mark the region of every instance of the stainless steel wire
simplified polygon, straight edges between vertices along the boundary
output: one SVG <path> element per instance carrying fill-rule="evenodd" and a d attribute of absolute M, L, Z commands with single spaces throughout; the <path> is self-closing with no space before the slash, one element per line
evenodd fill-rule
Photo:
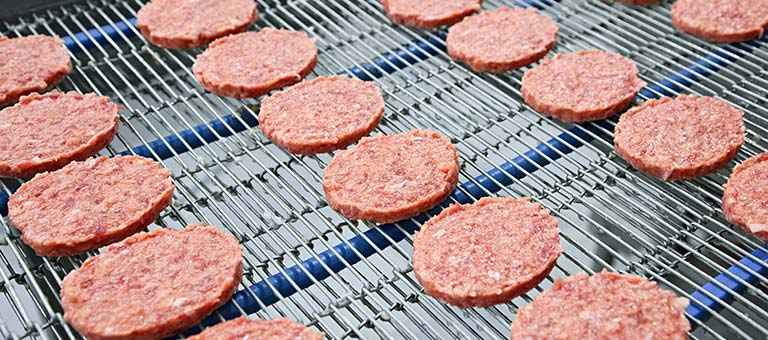
<path fill-rule="evenodd" d="M 516 310 L 551 285 L 553 279 L 582 271 L 591 273 L 604 268 L 649 277 L 681 296 L 687 296 L 734 264 L 759 278 L 755 284 L 731 277 L 750 288 L 705 322 L 695 320 L 691 339 L 766 338 L 766 278 L 737 262 L 744 257 L 760 261 L 750 253 L 763 244 L 727 223 L 719 210 L 722 188 L 731 167 L 699 180 L 665 183 L 635 171 L 612 152 L 612 122 L 584 125 L 581 132 L 537 114 L 523 103 L 519 90 L 522 70 L 499 75 L 477 74 L 451 60 L 441 46 L 444 32 L 419 30 L 391 24 L 377 1 L 347 0 L 333 3 L 311 0 L 292 0 L 260 4 L 259 25 L 304 30 L 318 38 L 319 62 L 312 76 L 335 74 L 355 67 L 381 87 L 388 105 L 378 133 L 395 133 L 417 128 L 432 128 L 451 138 L 461 153 L 461 181 L 483 186 L 474 178 L 496 168 L 510 176 L 510 186 L 491 179 L 501 192 L 484 191 L 483 195 L 531 196 L 560 218 L 564 253 L 550 276 L 537 288 L 510 303 L 486 309 L 456 309 L 426 296 L 410 270 L 411 238 L 396 242 L 385 234 L 390 246 L 381 248 L 364 233 L 375 225 L 345 219 L 328 208 L 320 184 L 323 169 L 332 155 L 294 156 L 267 141 L 256 126 L 238 132 L 226 124 L 227 137 L 212 129 L 216 140 L 208 143 L 194 127 L 228 115 L 246 127 L 245 115 L 258 116 L 258 101 L 223 98 L 204 92 L 190 73 L 197 51 L 175 51 L 150 46 L 132 26 L 124 33 L 115 24 L 133 18 L 143 2 L 136 0 L 116 2 L 94 0 L 49 10 L 1 23 L 2 35 L 49 34 L 68 36 L 85 31 L 85 40 L 74 40 L 81 52 L 71 53 L 76 67 L 59 89 L 106 94 L 124 106 L 118 137 L 103 154 L 111 155 L 159 140 L 173 155 L 160 162 L 172 171 L 177 188 L 173 204 L 152 227 L 178 228 L 201 219 L 236 235 L 245 249 L 243 289 L 260 305 L 256 317 L 288 316 L 325 332 L 328 338 L 507 338 Z M 646 8 L 583 0 L 510 2 L 486 0 L 485 10 L 505 5 L 536 5 L 557 21 L 561 31 L 553 54 L 595 47 L 617 52 L 636 60 L 649 86 L 644 97 L 695 93 L 720 97 L 747 111 L 748 140 L 736 162 L 766 150 L 766 79 L 768 47 L 763 39 L 748 45 L 750 51 L 710 44 L 675 32 L 670 26 L 668 4 Z M 5 299 L 0 334 L 7 338 L 72 338 L 78 335 L 63 322 L 58 294 L 62 277 L 96 252 L 74 257 L 39 258 L 18 239 L 18 234 L 3 220 L 4 239 L 0 247 L 0 291 Z M 342 259 L 345 269 L 321 279 L 299 264 L 306 259 L 317 259 L 327 249 Z M 297 293 L 286 296 L 266 278 L 280 273 Z M 517 157 L 536 166 L 532 171 L 512 161 L 513 169 L 525 175 L 518 178 L 498 166 Z M 272 304 L 247 287 L 263 281 L 278 300 Z M 694 72 L 705 65 L 710 73 L 693 81 L 669 77 L 683 71 Z M 358 236 L 375 249 L 373 256 L 363 256 L 348 240 Z M 286 270 L 297 266 L 312 284 L 304 289 Z M 332 248 L 339 243 L 350 246 L 357 258 L 351 263 Z M 535 148 L 552 140 L 567 146 L 548 154 Z M 165 136 L 178 136 L 188 152 L 176 152 Z M 2 179 L 2 190 L 9 194 L 21 182 Z M 192 130 L 191 138 L 203 142 L 195 149 L 179 133 Z M 101 42 L 87 30 L 94 29 L 107 40 Z M 568 148 L 568 140 L 577 140 L 581 146 Z M 532 156 L 544 158 L 548 165 L 540 165 Z M 103 27 L 119 32 L 111 38 Z M 407 226 L 395 226 L 407 234 Z"/>

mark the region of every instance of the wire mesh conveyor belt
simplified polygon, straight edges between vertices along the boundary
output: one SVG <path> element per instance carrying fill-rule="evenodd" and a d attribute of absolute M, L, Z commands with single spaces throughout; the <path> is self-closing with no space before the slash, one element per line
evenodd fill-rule
<path fill-rule="evenodd" d="M 203 323 L 210 324 L 245 313 L 271 319 L 284 314 L 326 333 L 327 338 L 399 338 L 422 339 L 463 338 L 507 338 L 517 309 L 552 284 L 553 279 L 582 271 L 592 273 L 603 268 L 645 276 L 693 302 L 686 311 L 693 326 L 691 339 L 767 338 L 768 334 L 768 248 L 726 221 L 719 209 L 723 186 L 734 164 L 768 149 L 768 86 L 768 39 L 726 46 L 712 44 L 674 32 L 670 23 L 669 3 L 651 7 L 634 7 L 594 0 L 485 1 L 482 7 L 535 6 L 557 21 L 561 32 L 553 54 L 595 47 L 616 52 L 635 60 L 647 85 L 636 101 L 683 93 L 717 96 L 744 110 L 748 133 L 744 147 L 728 168 L 696 180 L 665 183 L 634 170 L 612 152 L 614 120 L 572 125 L 544 118 L 523 104 L 519 90 L 524 69 L 499 75 L 477 74 L 450 60 L 444 49 L 444 31 L 424 31 L 391 24 L 378 1 L 346 0 L 335 2 L 312 0 L 259 1 L 259 25 L 304 30 L 318 38 L 319 60 L 314 76 L 340 73 L 375 81 L 382 89 L 388 106 L 377 132 L 390 134 L 428 126 L 451 138 L 461 154 L 461 184 L 446 203 L 471 202 L 483 196 L 531 196 L 560 218 L 562 254 L 550 276 L 537 288 L 507 304 L 485 309 L 456 309 L 424 295 L 411 270 L 412 232 L 440 208 L 408 221 L 380 226 L 345 219 L 326 206 L 320 182 L 323 168 L 333 155 L 293 156 L 267 141 L 257 128 L 258 100 L 217 97 L 200 89 L 190 70 L 198 50 L 180 51 L 151 47 L 132 24 L 141 1 L 91 1 L 35 13 L 0 23 L 1 35 L 16 36 L 36 33 L 62 36 L 71 52 L 75 69 L 57 88 L 105 94 L 124 106 L 119 134 L 103 155 L 138 154 L 156 159 L 172 171 L 176 187 L 173 204 L 152 227 L 178 228 L 201 219 L 237 236 L 244 249 L 244 279 L 235 298 Z M 62 278 L 96 252 L 72 257 L 36 257 L 3 218 L 0 248 L 0 335 L 7 339 L 79 337 L 63 320 L 58 292 Z M 21 182 L 3 178 L 0 190 L 0 213 L 6 214 L 5 200 Z"/>

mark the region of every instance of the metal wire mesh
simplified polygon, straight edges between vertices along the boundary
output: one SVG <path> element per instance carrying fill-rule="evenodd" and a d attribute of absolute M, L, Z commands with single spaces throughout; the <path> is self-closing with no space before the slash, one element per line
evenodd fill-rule
<path fill-rule="evenodd" d="M 573 126 L 542 117 L 523 104 L 519 90 L 524 69 L 499 75 L 477 74 L 451 61 L 443 49 L 444 31 L 424 31 L 391 24 L 378 1 L 346 0 L 332 3 L 318 0 L 259 2 L 260 18 L 256 25 L 304 30 L 318 38 L 319 60 L 314 76 L 344 72 L 375 81 L 381 87 L 388 105 L 377 132 L 390 133 L 430 127 L 451 138 L 461 154 L 461 186 L 454 197 L 480 198 L 469 187 L 479 188 L 480 195 L 532 196 L 559 217 L 564 252 L 550 276 L 539 287 L 509 303 L 486 309 L 456 309 L 424 295 L 410 268 L 411 231 L 423 218 L 391 226 L 401 234 L 383 233 L 384 245 L 370 236 L 379 226 L 348 220 L 327 208 L 320 183 L 323 168 L 333 155 L 295 156 L 270 143 L 254 124 L 260 102 L 219 97 L 205 92 L 190 73 L 194 58 L 201 50 L 179 51 L 157 48 L 147 43 L 129 23 L 143 3 L 135 0 L 115 2 L 95 0 L 40 12 L 0 23 L 2 35 L 43 34 L 78 37 L 70 42 L 75 69 L 57 88 L 104 94 L 124 106 L 118 137 L 102 154 L 147 153 L 172 170 L 176 189 L 173 204 L 152 227 L 178 228 L 201 219 L 237 236 L 245 251 L 242 289 L 257 305 L 234 304 L 237 309 L 266 319 L 286 315 L 326 333 L 327 338 L 400 338 L 423 339 L 458 338 L 507 338 L 517 309 L 552 284 L 553 278 L 606 269 L 646 276 L 686 298 L 709 282 L 733 295 L 732 302 L 704 294 L 724 307 L 720 311 L 700 306 L 713 315 L 705 321 L 692 317 L 691 339 L 765 338 L 768 334 L 766 275 L 739 262 L 743 258 L 764 262 L 752 252 L 764 248 L 760 242 L 727 223 L 719 209 L 722 186 L 734 164 L 767 149 L 766 135 L 768 48 L 766 40 L 731 46 L 714 45 L 673 31 L 668 6 L 634 7 L 594 0 L 484 1 L 484 9 L 507 6 L 536 6 L 559 23 L 559 41 L 551 54 L 590 48 L 618 52 L 636 61 L 648 86 L 637 100 L 686 92 L 717 96 L 746 111 L 747 141 L 734 163 L 713 175 L 690 181 L 664 183 L 634 170 L 612 152 L 614 120 Z M 62 278 L 95 252 L 72 257 L 39 258 L 18 239 L 18 233 L 2 219 L 3 240 L 0 248 L 1 335 L 7 338 L 70 338 L 79 336 L 63 322 L 58 292 Z M 740 276 L 725 274 L 748 289 L 741 295 L 714 279 L 733 265 L 757 278 L 749 283 Z M 21 182 L 3 178 L 1 189 L 10 194 Z M 326 253 L 339 259 L 340 268 L 327 265 Z M 370 255 L 350 240 L 356 238 L 370 248 Z M 301 264 L 316 259 L 316 271 Z M 337 245 L 347 247 L 353 256 L 344 256 Z"/>

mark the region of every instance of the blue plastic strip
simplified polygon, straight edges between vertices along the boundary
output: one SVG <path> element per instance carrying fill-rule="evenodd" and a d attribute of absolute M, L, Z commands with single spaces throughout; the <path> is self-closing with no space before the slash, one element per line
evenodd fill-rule
<path fill-rule="evenodd" d="M 95 28 L 88 30 L 88 34 L 80 32 L 70 36 L 66 36 L 62 38 L 66 47 L 74 53 L 81 52 L 82 50 L 78 43 L 78 42 L 87 49 L 95 47 L 94 39 L 99 44 L 108 43 L 107 36 L 115 40 L 121 40 L 120 31 L 125 37 L 129 38 L 135 35 L 135 31 L 131 28 L 135 25 L 136 18 L 131 18 L 126 21 L 127 23 L 123 21 L 116 22 L 113 24 L 101 26 L 99 29 Z M 89 36 L 90 35 L 94 40 L 90 39 Z M 102 32 L 103 32 L 107 35 L 105 36 Z"/>
<path fill-rule="evenodd" d="M 758 277 L 743 268 L 746 268 L 762 276 L 768 276 L 768 254 L 763 249 L 768 249 L 768 244 L 763 244 L 762 249 L 755 249 L 751 254 L 753 257 L 759 259 L 761 262 L 756 261 L 749 257 L 745 257 L 739 261 L 742 266 L 733 265 L 727 269 L 728 274 L 722 273 L 715 277 L 715 281 L 734 292 L 740 294 L 746 291 L 747 286 L 737 281 L 735 277 L 743 280 L 748 283 L 753 285 L 758 282 Z M 703 321 L 712 315 L 703 307 L 705 306 L 714 311 L 718 311 L 724 307 L 723 305 L 704 293 L 705 291 L 722 301 L 729 303 L 735 299 L 733 295 L 711 281 L 692 294 L 692 301 L 686 309 L 686 311 L 691 317 Z"/>

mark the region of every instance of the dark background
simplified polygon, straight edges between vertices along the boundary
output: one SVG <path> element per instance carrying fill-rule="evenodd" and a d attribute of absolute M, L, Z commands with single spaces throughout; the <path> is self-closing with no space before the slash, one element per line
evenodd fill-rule
<path fill-rule="evenodd" d="M 75 2 L 78 0 L 0 0 L 0 18 L 7 18 L 16 16 L 20 14 L 28 13 L 33 11 L 63 4 Z"/>

